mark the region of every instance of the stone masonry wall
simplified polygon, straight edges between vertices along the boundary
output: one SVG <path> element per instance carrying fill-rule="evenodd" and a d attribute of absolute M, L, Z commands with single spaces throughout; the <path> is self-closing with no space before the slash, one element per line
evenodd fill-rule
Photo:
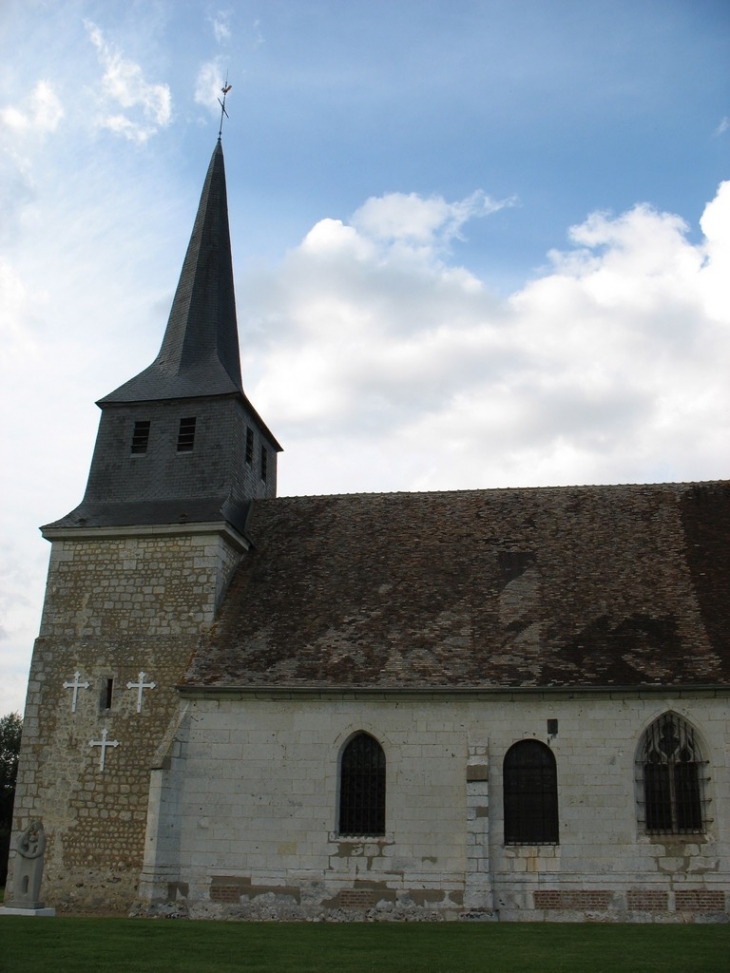
<path fill-rule="evenodd" d="M 40 636 L 36 641 L 31 668 L 15 807 L 15 829 L 22 830 L 33 816 L 43 819 L 48 839 L 43 889 L 44 900 L 60 910 L 127 911 L 134 897 L 142 862 L 151 764 L 155 751 L 180 706 L 176 689 L 201 632 L 209 626 L 239 554 L 224 538 L 213 534 L 176 534 L 54 541 Z M 156 686 L 144 686 L 140 698 L 139 681 Z"/>
<path fill-rule="evenodd" d="M 730 737 L 726 698 L 629 694 L 537 694 L 533 696 L 369 696 L 355 692 L 338 696 L 190 698 L 186 724 L 166 771 L 173 821 L 161 806 L 158 831 L 174 837 L 175 867 L 162 870 L 152 911 L 185 911 L 194 916 L 233 916 L 259 918 L 422 918 L 583 919 L 663 921 L 728 918 L 730 879 Z M 703 835 L 648 835 L 643 832 L 636 800 L 636 752 L 645 726 L 670 709 L 694 724 L 708 759 L 708 825 Z M 550 746 L 556 758 L 559 796 L 559 844 L 533 846 L 504 844 L 502 768 L 507 749 L 520 739 L 538 739 Z M 386 833 L 381 839 L 341 837 L 337 833 L 338 759 L 349 737 L 361 729 L 377 737 L 387 759 Z"/>

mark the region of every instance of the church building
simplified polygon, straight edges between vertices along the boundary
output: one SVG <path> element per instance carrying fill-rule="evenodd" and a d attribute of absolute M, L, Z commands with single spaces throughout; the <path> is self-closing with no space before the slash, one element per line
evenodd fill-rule
<path fill-rule="evenodd" d="M 730 482 L 276 497 L 278 441 L 245 394 L 241 377 L 223 155 L 220 138 L 213 153 L 160 352 L 149 367 L 98 402 L 102 415 L 85 495 L 74 511 L 41 529 L 52 549 L 44 608 L 31 666 L 15 807 L 15 836 L 41 820 L 45 835 L 43 900 L 57 911 L 284 919 L 382 919 L 728 921 L 730 914 Z M 11 881 L 5 905 L 22 895 Z"/>

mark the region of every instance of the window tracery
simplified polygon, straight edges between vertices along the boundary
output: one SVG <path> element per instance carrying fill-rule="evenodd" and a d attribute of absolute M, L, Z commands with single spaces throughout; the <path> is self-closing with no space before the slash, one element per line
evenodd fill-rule
<path fill-rule="evenodd" d="M 665 713 L 652 723 L 645 732 L 639 752 L 639 803 L 640 817 L 648 834 L 695 833 L 705 831 L 707 802 L 704 797 L 706 777 L 705 764 L 694 729 L 684 720 L 674 713 Z"/>

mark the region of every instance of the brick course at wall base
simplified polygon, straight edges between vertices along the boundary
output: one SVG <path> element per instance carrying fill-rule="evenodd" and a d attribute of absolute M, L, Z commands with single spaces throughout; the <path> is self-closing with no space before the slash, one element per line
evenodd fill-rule
<path fill-rule="evenodd" d="M 628 890 L 627 897 L 627 906 L 630 911 L 665 912 L 669 910 L 669 894 L 665 892 L 638 889 Z"/>
<path fill-rule="evenodd" d="M 536 909 L 556 909 L 582 912 L 605 911 L 609 908 L 612 896 L 610 892 L 606 892 L 595 890 L 569 891 L 551 890 L 543 890 L 534 892 L 534 903 Z"/>
<path fill-rule="evenodd" d="M 720 891 L 699 890 L 677 891 L 675 895 L 676 909 L 679 912 L 702 913 L 722 913 L 726 911 L 726 894 Z"/>

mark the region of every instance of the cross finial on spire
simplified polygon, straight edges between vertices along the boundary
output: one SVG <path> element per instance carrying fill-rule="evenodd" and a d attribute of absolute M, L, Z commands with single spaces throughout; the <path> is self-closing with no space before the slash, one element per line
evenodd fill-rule
<path fill-rule="evenodd" d="M 221 91 L 223 95 L 223 99 L 218 98 L 218 102 L 221 108 L 220 124 L 219 126 L 218 139 L 220 140 L 222 136 L 223 117 L 229 117 L 225 107 L 226 96 L 233 86 L 228 84 L 228 74 L 226 74 L 226 79 Z"/>

